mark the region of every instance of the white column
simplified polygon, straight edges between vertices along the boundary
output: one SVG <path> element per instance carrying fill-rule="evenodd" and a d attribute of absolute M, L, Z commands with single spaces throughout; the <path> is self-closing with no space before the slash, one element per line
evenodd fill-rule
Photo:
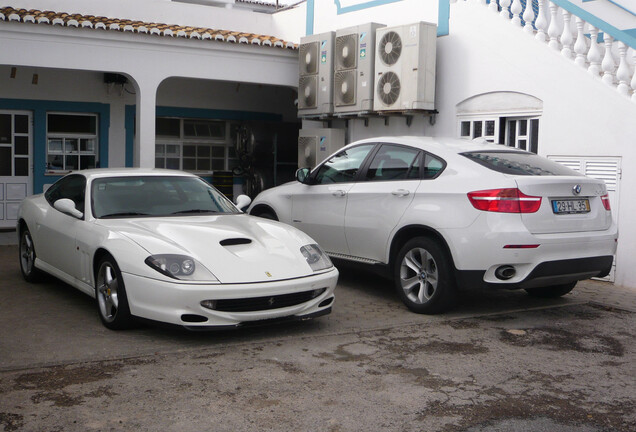
<path fill-rule="evenodd" d="M 590 28 L 590 48 L 588 52 L 587 57 L 589 63 L 588 72 L 595 76 L 599 76 L 601 71 L 601 54 L 600 49 L 598 43 L 598 36 L 599 30 L 592 25 Z"/>
<path fill-rule="evenodd" d="M 545 42 L 547 38 L 546 37 L 546 33 L 548 26 L 548 22 L 545 13 L 545 4 L 546 0 L 538 0 L 538 5 L 539 7 L 536 21 L 535 22 L 535 26 L 537 29 L 537 33 L 535 36 L 536 39 Z"/>
<path fill-rule="evenodd" d="M 609 85 L 614 85 L 614 73 L 616 65 L 612 52 L 613 37 L 604 32 L 605 54 L 601 64 L 603 72 L 603 76 L 602 78 L 603 82 Z"/>
<path fill-rule="evenodd" d="M 532 22 L 536 16 L 532 7 L 532 0 L 526 0 L 526 4 L 525 9 L 523 13 L 523 19 L 525 22 L 524 31 L 529 34 L 534 33 L 534 29 L 532 25 Z"/>
<path fill-rule="evenodd" d="M 155 132 L 156 110 L 156 95 L 159 83 L 151 79 L 137 82 L 136 91 L 136 114 L 135 118 L 136 124 L 136 132 L 134 144 L 134 153 L 133 166 L 145 168 L 155 168 Z"/>
<path fill-rule="evenodd" d="M 620 41 L 618 43 L 618 48 L 620 60 L 619 66 L 616 72 L 616 77 L 619 82 L 617 90 L 622 94 L 629 97 L 630 89 L 630 68 L 627 62 L 627 45 Z"/>
<path fill-rule="evenodd" d="M 587 52 L 588 47 L 587 44 L 587 39 L 584 33 L 584 29 L 585 23 L 581 18 L 577 16 L 576 18 L 577 36 L 576 41 L 574 45 L 574 50 L 576 54 L 575 62 L 578 66 L 582 67 L 586 67 L 586 59 L 585 55 Z"/>
<path fill-rule="evenodd" d="M 512 3 L 510 7 L 510 11 L 513 15 L 512 20 L 511 20 L 514 25 L 519 26 L 521 25 L 521 15 L 522 9 L 521 0 L 512 0 Z"/>
<path fill-rule="evenodd" d="M 498 5 L 496 1 L 497 0 L 491 0 L 489 5 L 489 9 L 496 11 L 498 11 Z"/>
<path fill-rule="evenodd" d="M 562 55 L 569 59 L 572 58 L 573 53 L 572 49 L 573 39 L 571 28 L 571 18 L 572 14 L 563 8 L 562 12 L 563 16 L 563 31 L 561 35 L 562 50 L 561 51 Z"/>
<path fill-rule="evenodd" d="M 560 44 L 558 40 L 559 32 L 559 28 L 557 18 L 558 11 L 559 7 L 554 3 L 550 2 L 549 6 L 551 18 L 548 30 L 548 34 L 550 38 L 549 47 L 556 50 L 560 50 Z"/>

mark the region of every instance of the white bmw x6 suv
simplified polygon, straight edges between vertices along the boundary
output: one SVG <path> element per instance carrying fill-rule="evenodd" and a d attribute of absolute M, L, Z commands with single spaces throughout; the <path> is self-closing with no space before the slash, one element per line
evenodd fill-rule
<path fill-rule="evenodd" d="M 457 297 L 457 287 L 477 285 L 526 290 L 530 295 L 554 297 L 571 292 L 578 280 L 607 275 L 611 268 L 617 240 L 617 228 L 612 219 L 608 194 L 603 181 L 587 177 L 535 154 L 499 145 L 447 138 L 413 137 L 381 137 L 352 143 L 331 156 L 312 170 L 299 169 L 296 181 L 267 190 L 258 195 L 248 210 L 250 214 L 278 220 L 293 225 L 314 238 L 330 257 L 385 267 L 393 279 L 398 293 L 410 310 L 420 313 L 440 313 L 451 307 Z"/>

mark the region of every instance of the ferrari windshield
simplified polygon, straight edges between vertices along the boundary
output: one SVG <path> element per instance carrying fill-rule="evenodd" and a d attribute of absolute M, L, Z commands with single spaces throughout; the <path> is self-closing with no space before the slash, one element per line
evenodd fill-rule
<path fill-rule="evenodd" d="M 183 176 L 139 176 L 127 177 L 98 178 L 92 181 L 91 190 L 91 204 L 93 213 L 96 218 L 106 218 L 185 215 L 228 213 L 240 213 L 228 199 L 214 188 L 200 178 Z"/>

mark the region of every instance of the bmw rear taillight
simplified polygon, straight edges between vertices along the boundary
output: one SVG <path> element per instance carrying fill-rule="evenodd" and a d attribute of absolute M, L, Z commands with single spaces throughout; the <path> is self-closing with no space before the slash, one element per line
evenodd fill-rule
<path fill-rule="evenodd" d="M 542 197 L 530 196 L 523 194 L 518 188 L 507 188 L 505 189 L 495 189 L 470 192 L 467 194 L 471 203 L 476 209 L 484 211 L 512 213 L 534 213 L 540 208 Z"/>
<path fill-rule="evenodd" d="M 611 208 L 608 194 L 606 194 L 600 197 L 603 205 L 606 210 L 610 212 Z"/>

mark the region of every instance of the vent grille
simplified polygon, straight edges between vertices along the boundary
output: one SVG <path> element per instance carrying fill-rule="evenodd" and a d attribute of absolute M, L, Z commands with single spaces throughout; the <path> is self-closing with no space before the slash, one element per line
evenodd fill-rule
<path fill-rule="evenodd" d="M 382 102 L 386 106 L 392 106 L 396 102 L 400 95 L 401 90 L 401 86 L 400 81 L 398 75 L 392 72 L 385 72 L 379 79 L 377 86 L 377 90 L 378 96 Z"/>
<path fill-rule="evenodd" d="M 299 72 L 300 76 L 318 74 L 319 42 L 315 42 L 307 43 L 299 45 Z"/>
<path fill-rule="evenodd" d="M 247 312 L 269 310 L 299 305 L 318 297 L 326 291 L 326 287 L 315 290 L 289 294 L 249 298 L 231 299 L 217 300 L 215 310 L 226 312 Z"/>
<path fill-rule="evenodd" d="M 317 76 L 301 76 L 299 80 L 299 109 L 316 108 L 317 90 L 318 83 Z"/>
<path fill-rule="evenodd" d="M 357 65 L 357 33 L 336 37 L 336 71 L 355 68 Z"/>
<path fill-rule="evenodd" d="M 336 93 L 336 98 L 335 102 L 336 106 L 341 106 L 352 105 L 356 103 L 356 70 L 350 70 L 346 71 L 340 71 L 335 73 L 334 82 Z"/>
<path fill-rule="evenodd" d="M 402 42 L 398 33 L 394 31 L 389 31 L 382 36 L 378 46 L 378 53 L 382 62 L 388 66 L 394 65 L 400 58 L 402 50 Z"/>
<path fill-rule="evenodd" d="M 317 137 L 313 136 L 311 137 L 299 137 L 298 142 L 299 148 L 298 167 L 311 167 L 313 168 L 316 164 L 316 158 Z"/>

